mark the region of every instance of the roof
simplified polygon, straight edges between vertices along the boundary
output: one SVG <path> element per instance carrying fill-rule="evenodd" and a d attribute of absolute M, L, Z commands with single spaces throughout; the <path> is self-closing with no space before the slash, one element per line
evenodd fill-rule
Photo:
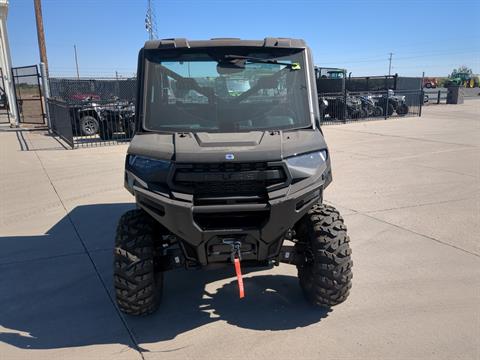
<path fill-rule="evenodd" d="M 303 39 L 277 38 L 268 37 L 262 40 L 244 40 L 237 38 L 215 38 L 208 40 L 188 40 L 184 38 L 161 39 L 146 42 L 144 48 L 147 49 L 162 49 L 185 48 L 223 47 L 232 46 L 257 47 L 282 48 L 305 48 L 306 44 Z"/>

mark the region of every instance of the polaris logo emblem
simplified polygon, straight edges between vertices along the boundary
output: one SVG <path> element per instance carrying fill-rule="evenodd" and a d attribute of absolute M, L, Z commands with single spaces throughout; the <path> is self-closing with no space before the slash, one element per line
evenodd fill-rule
<path fill-rule="evenodd" d="M 228 160 L 234 160 L 235 158 L 234 154 L 230 153 L 229 153 L 225 155 L 225 159 Z"/>

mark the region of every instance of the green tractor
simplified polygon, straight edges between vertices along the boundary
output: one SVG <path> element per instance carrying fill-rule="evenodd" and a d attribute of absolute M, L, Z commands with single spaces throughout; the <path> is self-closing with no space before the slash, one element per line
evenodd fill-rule
<path fill-rule="evenodd" d="M 479 77 L 474 75 L 472 75 L 466 72 L 460 72 L 462 73 L 457 73 L 452 77 L 446 80 L 444 84 L 444 87 L 455 86 L 463 86 L 467 88 L 472 88 L 479 87 Z"/>

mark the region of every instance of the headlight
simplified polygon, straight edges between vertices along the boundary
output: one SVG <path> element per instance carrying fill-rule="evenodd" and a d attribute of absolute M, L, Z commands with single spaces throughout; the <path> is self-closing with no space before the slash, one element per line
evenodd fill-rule
<path fill-rule="evenodd" d="M 313 152 L 289 158 L 286 159 L 287 164 L 293 179 L 297 179 L 306 178 L 315 175 L 319 168 L 326 162 L 328 154 L 326 150 L 321 150 L 319 151 Z"/>
<path fill-rule="evenodd" d="M 153 159 L 141 156 L 135 155 L 127 155 L 127 168 L 134 173 L 143 177 L 151 178 L 155 178 L 162 174 L 166 174 L 170 167 L 170 161 L 161 160 Z"/>

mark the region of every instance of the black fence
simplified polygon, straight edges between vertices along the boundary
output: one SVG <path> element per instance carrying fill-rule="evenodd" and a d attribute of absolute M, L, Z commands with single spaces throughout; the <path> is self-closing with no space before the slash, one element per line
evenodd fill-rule
<path fill-rule="evenodd" d="M 135 131 L 135 106 L 133 102 L 124 101 L 117 99 L 108 101 L 104 100 L 93 101 L 89 100 L 74 102 L 69 102 L 52 98 L 47 101 L 49 110 L 51 130 L 73 148 L 116 144 L 128 142 L 133 136 Z"/>
<path fill-rule="evenodd" d="M 51 97 L 48 102 L 52 130 L 73 148 L 117 144 L 129 141 L 134 134 L 135 124 L 135 111 L 136 79 L 75 79 L 51 78 L 49 81 Z M 329 79 L 317 78 L 317 85 L 324 80 L 330 84 L 328 88 L 336 91 L 319 91 L 319 100 L 322 124 L 336 124 L 356 121 L 382 119 L 407 116 L 420 116 L 423 103 L 426 98 L 420 88 L 418 78 L 400 78 L 396 76 L 378 77 Z M 391 87 L 395 88 L 412 85 L 416 90 L 386 90 Z M 338 80 L 342 82 L 340 87 L 333 86 Z M 359 89 L 355 91 L 347 89 Z"/>
<path fill-rule="evenodd" d="M 364 92 L 351 92 L 319 93 L 319 101 L 322 125 L 335 124 L 339 124 L 362 121 L 377 120 L 410 116 L 420 116 L 424 100 L 424 95 L 422 90 L 413 90 Z"/>

